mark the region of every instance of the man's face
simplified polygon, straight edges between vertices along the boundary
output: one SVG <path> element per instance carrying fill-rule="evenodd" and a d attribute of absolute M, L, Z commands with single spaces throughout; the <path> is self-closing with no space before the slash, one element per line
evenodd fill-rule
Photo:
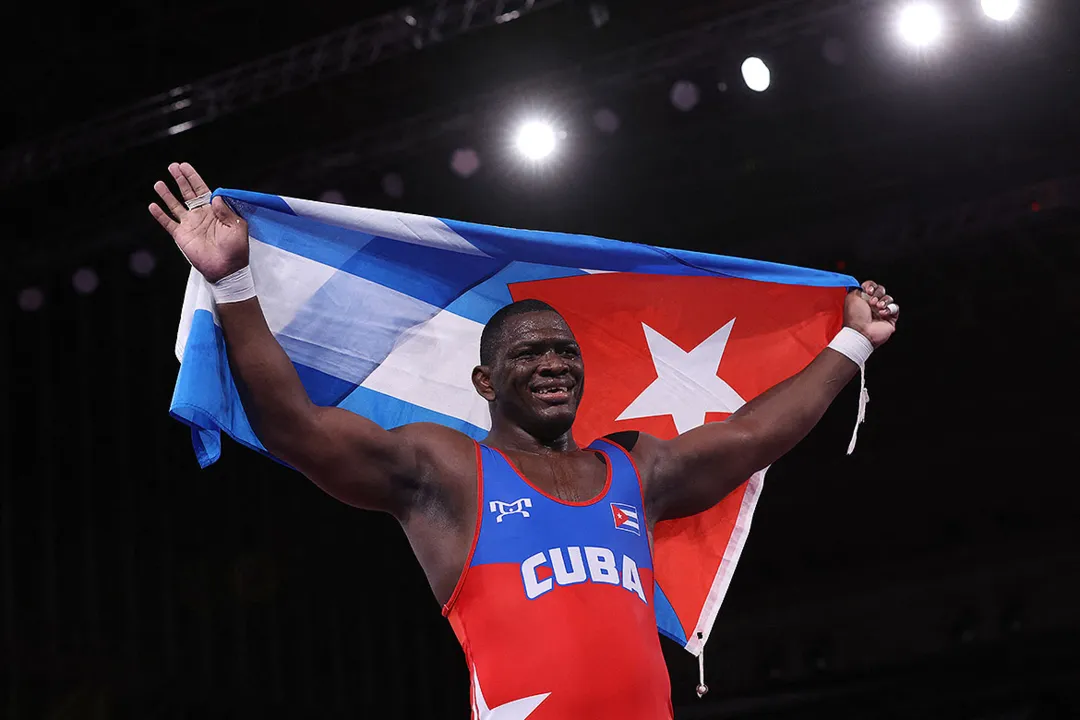
<path fill-rule="evenodd" d="M 554 439 L 569 431 L 573 423 L 584 387 L 584 367 L 578 345 L 566 322 L 557 313 L 540 311 L 510 317 L 504 329 L 490 372 L 490 382 L 498 412 L 535 436 L 546 439 Z"/>

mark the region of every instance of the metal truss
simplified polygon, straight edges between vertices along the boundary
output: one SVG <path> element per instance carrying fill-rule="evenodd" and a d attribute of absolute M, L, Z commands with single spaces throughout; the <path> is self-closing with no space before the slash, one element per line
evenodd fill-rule
<path fill-rule="evenodd" d="M 279 181 L 317 178 L 331 168 L 369 163 L 377 159 L 407 154 L 465 127 L 468 115 L 504 106 L 510 96 L 526 93 L 533 88 L 544 88 L 546 97 L 556 96 L 563 112 L 588 104 L 597 92 L 635 86 L 668 70 L 715 66 L 718 57 L 733 53 L 737 46 L 760 47 L 782 46 L 818 30 L 836 18 L 880 4 L 888 0 L 778 0 L 735 11 L 729 3 L 715 3 L 713 17 L 700 19 L 696 24 L 581 63 L 486 93 L 464 97 L 450 105 L 428 109 L 413 116 L 395 119 L 392 123 L 360 130 L 352 136 L 313 148 L 295 157 L 275 160 L 274 168 L 267 168 L 266 177 L 273 184 Z"/>
<path fill-rule="evenodd" d="M 0 188 L 39 178 L 192 129 L 229 114 L 288 93 L 453 39 L 472 30 L 503 24 L 557 4 L 562 0 L 437 0 L 421 8 L 396 11 L 346 27 L 291 48 L 172 89 L 119 110 L 63 130 L 46 139 L 9 148 L 0 157 Z"/>

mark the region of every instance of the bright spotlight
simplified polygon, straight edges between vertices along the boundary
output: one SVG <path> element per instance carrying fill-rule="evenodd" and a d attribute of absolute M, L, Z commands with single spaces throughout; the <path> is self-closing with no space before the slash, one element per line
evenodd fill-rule
<path fill-rule="evenodd" d="M 935 6 L 922 2 L 907 5 L 900 14 L 899 30 L 901 37 L 910 44 L 917 47 L 925 47 L 934 43 L 940 38 L 943 30 L 943 23 L 940 11 Z"/>
<path fill-rule="evenodd" d="M 758 92 L 763 92 L 771 85 L 771 74 L 769 68 L 761 59 L 754 57 L 750 57 L 743 62 L 741 69 L 743 78 L 747 86 L 752 90 Z"/>
<path fill-rule="evenodd" d="M 539 160 L 545 158 L 554 151 L 556 143 L 556 132 L 549 124 L 538 121 L 531 121 L 522 125 L 517 134 L 516 143 L 518 150 L 526 157 L 531 160 Z"/>
<path fill-rule="evenodd" d="M 981 4 L 984 12 L 987 16 L 996 21 L 1006 21 L 1012 18 L 1019 8 L 1019 0 L 982 0 Z"/>

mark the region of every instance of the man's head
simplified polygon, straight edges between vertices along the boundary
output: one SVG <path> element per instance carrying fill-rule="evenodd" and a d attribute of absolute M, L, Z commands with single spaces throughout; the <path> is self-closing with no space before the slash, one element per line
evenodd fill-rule
<path fill-rule="evenodd" d="M 480 346 L 481 365 L 473 371 L 473 381 L 477 391 L 491 403 L 493 423 L 509 421 L 544 441 L 554 440 L 570 430 L 582 395 L 584 384 L 584 368 L 580 351 L 573 334 L 562 316 L 548 304 L 537 300 L 522 300 L 504 307 L 494 314 L 483 330 Z"/>

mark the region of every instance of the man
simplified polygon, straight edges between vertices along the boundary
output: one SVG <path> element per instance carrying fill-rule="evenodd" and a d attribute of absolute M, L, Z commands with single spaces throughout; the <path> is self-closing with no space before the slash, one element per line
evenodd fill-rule
<path fill-rule="evenodd" d="M 893 334 L 899 309 L 881 286 L 869 282 L 845 298 L 844 329 L 805 369 L 748 403 L 724 422 L 703 425 L 666 442 L 640 433 L 620 433 L 579 449 L 571 432 L 585 384 L 584 363 L 572 331 L 554 308 L 538 301 L 516 302 L 493 315 L 484 330 L 473 385 L 490 407 L 491 431 L 481 444 L 448 427 L 423 423 L 386 430 L 353 412 L 312 404 L 290 361 L 267 327 L 248 269 L 247 225 L 219 197 L 206 204 L 209 188 L 189 164 L 169 167 L 184 203 L 161 181 L 154 186 L 172 217 L 155 203 L 149 210 L 212 287 L 233 375 L 251 426 L 268 452 L 293 466 L 334 497 L 358 507 L 389 512 L 398 519 L 465 652 L 472 680 L 473 711 L 476 718 L 672 718 L 668 676 L 659 645 L 653 608 L 651 535 L 657 521 L 697 514 L 715 505 L 756 471 L 774 463 L 807 434 L 871 352 Z"/>

